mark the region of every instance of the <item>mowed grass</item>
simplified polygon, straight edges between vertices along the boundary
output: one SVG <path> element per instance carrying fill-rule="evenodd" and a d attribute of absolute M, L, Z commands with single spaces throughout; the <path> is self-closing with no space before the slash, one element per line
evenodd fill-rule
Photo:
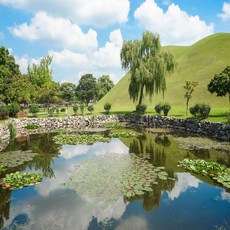
<path fill-rule="evenodd" d="M 190 46 L 171 46 L 163 47 L 163 49 L 172 52 L 175 56 L 177 67 L 174 73 L 170 76 L 166 76 L 167 90 L 164 96 L 160 95 L 154 95 L 150 101 L 150 97 L 145 97 L 144 104 L 148 105 L 147 114 L 154 114 L 154 106 L 161 102 L 168 102 L 172 108 L 169 114 L 170 116 L 181 117 L 186 117 L 185 110 L 185 99 L 184 97 L 185 91 L 183 87 L 185 85 L 185 81 L 197 81 L 199 85 L 196 88 L 189 103 L 189 107 L 197 103 L 208 103 L 211 107 L 210 118 L 207 120 L 214 121 L 227 122 L 226 112 L 230 110 L 230 104 L 227 97 L 218 97 L 214 94 L 210 94 L 207 89 L 208 84 L 214 76 L 214 75 L 219 73 L 229 65 L 230 55 L 230 33 L 219 33 L 207 37 Z M 103 113 L 103 107 L 106 102 L 110 102 L 112 105 L 111 113 L 115 113 L 134 112 L 137 102 L 134 103 L 130 98 L 128 93 L 129 79 L 130 77 L 128 72 L 116 85 L 113 89 L 100 100 L 95 106 L 95 113 Z M 190 113 L 187 117 L 191 117 Z"/>

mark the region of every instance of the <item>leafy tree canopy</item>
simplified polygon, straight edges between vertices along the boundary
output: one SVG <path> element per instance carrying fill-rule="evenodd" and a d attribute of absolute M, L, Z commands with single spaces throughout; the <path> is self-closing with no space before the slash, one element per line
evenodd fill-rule
<path fill-rule="evenodd" d="M 154 34 L 148 31 L 143 33 L 142 40 L 133 40 L 124 41 L 123 44 L 120 55 L 121 57 L 122 68 L 130 71 L 130 79 L 129 92 L 130 98 L 134 101 L 139 100 L 138 105 L 142 104 L 142 100 L 144 95 L 144 92 L 151 97 L 154 93 L 158 93 L 162 92 L 164 94 L 166 88 L 165 75 L 172 72 L 175 68 L 175 64 L 173 56 L 171 53 L 163 52 L 161 50 L 159 35 Z"/>
<path fill-rule="evenodd" d="M 215 75 L 208 85 L 208 91 L 213 94 L 214 93 L 221 97 L 226 96 L 228 95 L 229 99 L 229 103 L 230 101 L 230 66 L 228 66 L 220 73 Z"/>
<path fill-rule="evenodd" d="M 102 75 L 98 80 L 98 87 L 97 100 L 99 100 L 111 90 L 114 86 L 114 82 L 111 80 L 109 75 Z"/>
<path fill-rule="evenodd" d="M 66 83 L 62 83 L 60 87 L 61 95 L 60 95 L 62 99 L 63 99 L 68 102 L 69 102 L 73 101 L 75 96 L 76 90 L 76 85 L 72 83 L 68 82 L 64 82 Z"/>
<path fill-rule="evenodd" d="M 76 95 L 80 101 L 87 104 L 88 105 L 90 101 L 96 99 L 97 91 L 97 82 L 96 78 L 94 78 L 92 74 L 84 74 L 79 81 L 79 83 L 76 90 Z"/>

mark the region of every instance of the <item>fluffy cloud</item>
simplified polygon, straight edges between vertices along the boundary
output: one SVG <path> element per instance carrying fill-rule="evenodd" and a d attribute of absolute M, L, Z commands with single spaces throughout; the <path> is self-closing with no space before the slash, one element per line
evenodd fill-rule
<path fill-rule="evenodd" d="M 165 45 L 190 45 L 204 37 L 208 36 L 214 32 L 214 28 L 213 25 L 208 25 L 197 16 L 191 16 L 186 12 L 180 9 L 178 5 L 173 4 L 169 5 L 168 9 L 165 13 L 153 0 L 146 0 L 134 13 L 135 18 L 143 28 L 160 34 L 162 43 Z"/>
<path fill-rule="evenodd" d="M 130 3 L 129 0 L 89 0 L 85 1 L 79 0 L 55 0 L 55 2 L 52 0 L 41 1 L 21 0 L 0 0 L 0 4 L 9 5 L 13 7 L 28 11 L 35 13 L 42 11 L 49 12 L 51 15 L 59 17 L 66 17 L 71 18 L 74 22 L 78 24 L 91 25 L 102 27 L 113 24 L 118 23 L 125 23 L 128 19 L 128 15 L 130 7 Z"/>
<path fill-rule="evenodd" d="M 55 76 L 55 80 L 61 82 L 71 81 L 73 82 L 79 80 L 82 75 L 86 73 L 92 73 L 96 78 L 104 74 L 109 74 L 111 78 L 116 83 L 124 74 L 121 68 L 120 59 L 120 51 L 122 44 L 122 37 L 120 29 L 110 32 L 110 39 L 103 47 L 99 48 L 92 52 L 87 52 L 84 54 L 79 53 L 69 50 L 65 49 L 61 51 L 50 50 L 48 54 L 53 56 L 53 67 Z"/>
<path fill-rule="evenodd" d="M 226 21 L 230 19 L 230 3 L 226 3 L 226 1 L 223 5 L 222 11 L 224 12 L 220 14 L 218 14 L 219 17 L 222 18 L 223 21 Z"/>
<path fill-rule="evenodd" d="M 95 30 L 90 29 L 85 35 L 78 25 L 72 23 L 69 19 L 59 18 L 55 18 L 48 15 L 44 12 L 38 12 L 32 19 L 30 24 L 24 23 L 20 25 L 10 28 L 11 33 L 16 36 L 27 40 L 34 41 L 43 40 L 48 41 L 52 44 L 55 44 L 61 47 L 63 47 L 81 50 L 93 49 L 97 48 L 97 34 Z"/>

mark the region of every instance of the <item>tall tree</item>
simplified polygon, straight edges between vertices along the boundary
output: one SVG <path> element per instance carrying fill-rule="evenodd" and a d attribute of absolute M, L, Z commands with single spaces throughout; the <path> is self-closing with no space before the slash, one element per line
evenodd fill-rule
<path fill-rule="evenodd" d="M 131 78 L 130 76 L 129 92 L 130 98 L 134 101 L 138 100 L 138 105 L 141 105 L 143 100 L 144 92 L 151 97 L 155 94 L 161 93 L 162 91 L 163 95 L 166 89 L 165 74 L 173 72 L 175 65 L 173 54 L 161 51 L 161 46 L 159 36 L 148 31 L 143 33 L 142 40 L 133 40 L 124 41 L 122 47 L 120 55 L 121 58 L 122 68 L 130 71 Z"/>
<path fill-rule="evenodd" d="M 0 49 L 0 100 L 4 101 L 7 104 L 11 102 L 12 102 L 12 98 L 9 97 L 11 96 L 7 94 L 7 90 L 10 84 L 19 78 L 20 78 L 21 74 L 20 69 L 19 71 L 19 66 L 20 65 L 16 64 L 15 59 L 9 52 L 5 47 L 1 46 Z"/>
<path fill-rule="evenodd" d="M 114 86 L 114 82 L 111 80 L 109 75 L 102 75 L 98 80 L 98 85 L 97 100 L 99 100 L 111 90 Z"/>
<path fill-rule="evenodd" d="M 218 97 L 219 95 L 220 97 L 227 96 L 228 94 L 229 101 L 230 103 L 230 66 L 227 66 L 221 73 L 217 74 L 215 74 L 213 78 L 208 85 L 208 91 L 211 93 L 216 93 Z"/>
<path fill-rule="evenodd" d="M 188 112 L 189 101 L 192 97 L 193 91 L 194 93 L 195 88 L 198 84 L 198 82 L 188 81 L 186 81 L 184 86 L 183 86 L 185 90 L 186 91 L 184 96 L 186 99 L 186 117 Z"/>
<path fill-rule="evenodd" d="M 96 78 L 94 78 L 92 74 L 84 74 L 79 81 L 79 83 L 77 86 L 76 91 L 76 95 L 81 102 L 86 103 L 87 107 L 88 105 L 91 99 L 92 100 L 96 99 L 97 91 L 97 82 Z"/>
<path fill-rule="evenodd" d="M 62 83 L 60 87 L 60 93 L 61 91 L 60 97 L 65 100 L 65 101 L 70 102 L 74 101 L 74 99 L 76 91 L 76 85 L 72 83 L 68 82 L 64 82 L 66 83 Z"/>
<path fill-rule="evenodd" d="M 28 77 L 32 84 L 38 88 L 42 88 L 45 84 L 51 81 L 52 81 L 52 70 L 50 66 L 52 61 L 52 57 L 50 56 L 46 56 L 41 59 L 39 64 L 37 64 L 33 63 L 31 67 L 30 64 L 27 69 L 28 75 Z"/>

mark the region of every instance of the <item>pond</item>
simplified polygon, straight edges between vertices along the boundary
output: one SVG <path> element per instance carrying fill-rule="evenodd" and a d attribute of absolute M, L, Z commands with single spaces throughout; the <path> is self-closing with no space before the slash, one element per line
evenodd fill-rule
<path fill-rule="evenodd" d="M 122 230 L 127 229 L 142 230 L 155 229 L 159 230 L 190 229 L 230 229 L 230 190 L 222 186 L 207 176 L 192 173 L 183 168 L 178 166 L 178 162 L 186 158 L 211 160 L 230 167 L 230 156 L 229 143 L 221 143 L 198 137 L 191 137 L 159 130 L 149 130 L 139 136 L 129 137 L 112 137 L 104 142 L 98 142 L 89 145 L 85 144 L 72 145 L 55 143 L 54 138 L 58 133 L 33 134 L 24 139 L 19 139 L 11 143 L 0 155 L 0 165 L 5 165 L 6 169 L 0 174 L 2 178 L 6 173 L 23 172 L 36 172 L 42 174 L 43 178 L 41 183 L 15 190 L 4 189 L 0 188 L 0 229 L 65 229 L 69 230 L 76 229 L 82 230 L 87 229 L 111 229 Z M 120 131 L 114 129 L 115 133 Z"/>

